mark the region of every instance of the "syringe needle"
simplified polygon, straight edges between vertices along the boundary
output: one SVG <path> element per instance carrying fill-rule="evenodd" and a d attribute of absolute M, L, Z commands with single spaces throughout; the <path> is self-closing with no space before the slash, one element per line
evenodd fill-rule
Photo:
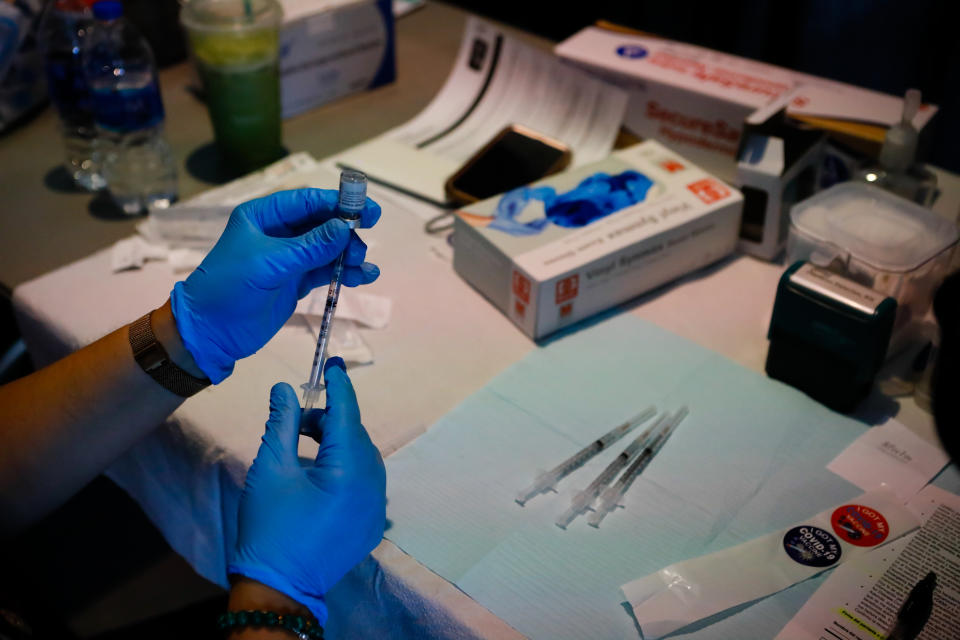
<path fill-rule="evenodd" d="M 340 253 L 334 263 L 316 348 L 308 381 L 302 385 L 303 393 L 303 410 L 309 410 L 316 406 L 323 386 L 320 381 L 326 357 L 326 351 L 333 319 L 340 291 L 343 270 L 344 252 Z M 356 171 L 346 170 L 341 172 L 338 205 L 338 215 L 352 230 L 358 226 L 366 199 L 367 178 L 364 174 Z"/>
<path fill-rule="evenodd" d="M 634 428 L 654 415 L 656 411 L 655 407 L 651 406 L 642 412 L 611 430 L 550 470 L 541 472 L 536 476 L 532 484 L 520 491 L 515 500 L 518 504 L 523 505 L 534 496 L 547 491 L 553 489 L 560 480 L 577 469 L 598 453 L 606 448 Z"/>

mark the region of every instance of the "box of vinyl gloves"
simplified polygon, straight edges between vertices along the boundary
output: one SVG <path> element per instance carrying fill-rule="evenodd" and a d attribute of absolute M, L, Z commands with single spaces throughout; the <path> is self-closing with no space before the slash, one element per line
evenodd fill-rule
<path fill-rule="evenodd" d="M 536 340 L 720 259 L 734 251 L 739 231 L 742 197 L 738 191 L 653 140 L 616 152 L 603 161 L 574 169 L 466 207 L 456 213 L 454 240 L 454 267 L 456 272 L 500 309 L 526 334 Z"/>

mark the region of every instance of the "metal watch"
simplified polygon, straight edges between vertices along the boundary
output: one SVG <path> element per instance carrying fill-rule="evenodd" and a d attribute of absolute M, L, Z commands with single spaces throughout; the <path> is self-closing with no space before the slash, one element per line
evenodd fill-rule
<path fill-rule="evenodd" d="M 152 311 L 129 325 L 128 335 L 134 358 L 141 368 L 159 384 L 169 391 L 182 397 L 190 397 L 211 384 L 209 379 L 195 377 L 175 364 L 170 358 L 164 347 L 157 339 L 152 329 L 151 321 Z"/>

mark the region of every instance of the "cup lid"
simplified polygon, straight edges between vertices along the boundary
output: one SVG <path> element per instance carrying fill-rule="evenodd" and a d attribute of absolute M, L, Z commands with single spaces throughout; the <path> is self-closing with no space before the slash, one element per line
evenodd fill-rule
<path fill-rule="evenodd" d="M 799 231 L 821 242 L 832 244 L 862 261 L 884 271 L 905 272 L 917 268 L 958 241 L 958 231 L 955 225 L 931 210 L 875 186 L 857 183 L 843 183 L 834 186 L 794 206 L 790 212 L 791 223 Z"/>
<path fill-rule="evenodd" d="M 199 31 L 240 31 L 270 27 L 279 27 L 282 21 L 283 12 L 278 0 L 187 0 L 181 10 L 181 22 L 189 29 Z"/>

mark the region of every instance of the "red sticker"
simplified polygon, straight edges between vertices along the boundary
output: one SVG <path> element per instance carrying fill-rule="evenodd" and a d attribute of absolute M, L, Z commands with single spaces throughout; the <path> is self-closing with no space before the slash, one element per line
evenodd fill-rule
<path fill-rule="evenodd" d="M 843 540 L 856 546 L 865 547 L 880 545 L 889 536 L 889 526 L 887 521 L 881 513 L 869 507 L 862 505 L 852 504 L 842 506 L 836 509 L 831 516 L 831 523 L 835 533 Z"/>
<path fill-rule="evenodd" d="M 520 300 L 515 301 L 514 311 L 517 316 L 521 319 L 525 318 L 526 307 Z"/>
<path fill-rule="evenodd" d="M 530 303 L 531 285 L 530 279 L 528 279 L 518 271 L 513 271 L 512 278 L 512 289 L 514 293 L 519 299 L 528 304 Z"/>
<path fill-rule="evenodd" d="M 560 307 L 560 318 L 563 319 L 571 316 L 573 311 L 573 306 L 571 302 Z"/>
<path fill-rule="evenodd" d="M 573 275 L 556 282 L 555 296 L 556 304 L 559 305 L 575 298 L 578 295 L 579 275 Z"/>

